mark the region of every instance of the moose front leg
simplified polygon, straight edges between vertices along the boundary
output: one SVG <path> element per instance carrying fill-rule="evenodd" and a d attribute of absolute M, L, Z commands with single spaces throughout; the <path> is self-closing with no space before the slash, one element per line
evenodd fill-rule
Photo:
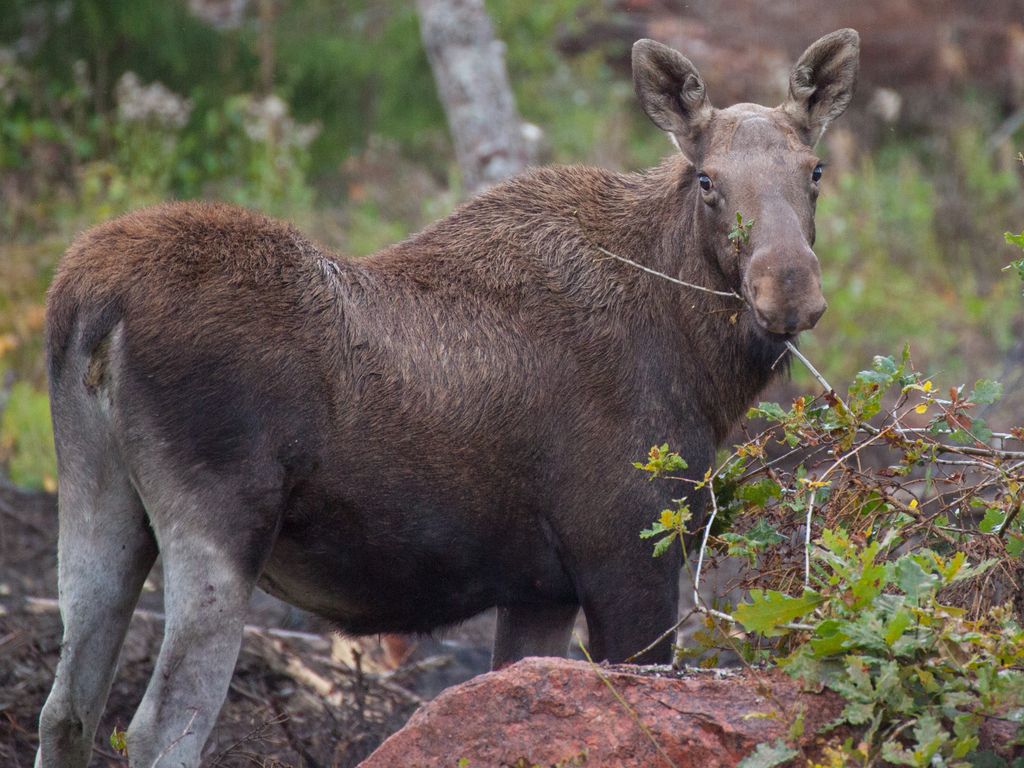
<path fill-rule="evenodd" d="M 594 660 L 621 663 L 627 661 L 644 664 L 666 664 L 672 661 L 673 636 L 669 636 L 641 654 L 659 637 L 667 632 L 677 621 L 679 596 L 678 559 L 666 554 L 662 560 L 652 563 L 649 552 L 645 552 L 648 562 L 612 563 L 586 579 L 583 585 L 582 606 L 588 623 L 589 653 Z M 629 575 L 636 577 L 639 568 L 646 578 L 635 581 Z"/>

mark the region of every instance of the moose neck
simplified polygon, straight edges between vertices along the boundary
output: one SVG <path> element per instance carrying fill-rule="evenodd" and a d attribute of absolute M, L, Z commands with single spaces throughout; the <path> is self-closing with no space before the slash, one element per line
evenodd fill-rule
<path fill-rule="evenodd" d="M 773 376 L 786 368 L 786 348 L 783 342 L 760 331 L 748 307 L 742 300 L 676 284 L 619 261 L 608 267 L 637 287 L 633 300 L 647 308 L 646 316 L 676 348 L 668 352 L 668 359 L 676 359 L 678 350 L 691 357 L 689 368 L 700 372 L 696 380 L 685 382 L 691 391 L 695 390 L 704 413 L 713 425 L 717 441 L 724 440 L 733 425 Z M 618 183 L 609 183 L 605 194 L 593 199 L 593 210 L 580 210 L 580 221 L 590 241 L 614 254 L 684 282 L 722 292 L 737 291 L 736 278 L 729 279 L 720 269 L 707 239 L 716 233 L 701 232 L 696 210 L 699 201 L 691 165 L 681 156 L 673 156 L 643 174 L 617 177 Z"/>

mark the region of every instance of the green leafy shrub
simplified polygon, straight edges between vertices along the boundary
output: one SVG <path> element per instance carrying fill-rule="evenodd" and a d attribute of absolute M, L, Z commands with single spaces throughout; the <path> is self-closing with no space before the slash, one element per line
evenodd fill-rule
<path fill-rule="evenodd" d="M 862 728 L 858 743 L 842 744 L 851 765 L 888 764 L 918 766 L 971 766 L 978 744 L 978 730 L 983 716 L 1017 718 L 1024 713 L 1024 676 L 1019 669 L 1024 658 L 1024 634 L 1013 611 L 998 606 L 979 619 L 969 621 L 964 608 L 947 605 L 941 598 L 943 591 L 962 581 L 977 578 L 996 563 L 990 559 L 969 568 L 962 550 L 948 557 L 918 546 L 886 561 L 882 554 L 899 549 L 898 535 L 894 530 L 867 546 L 857 545 L 844 529 L 824 529 L 815 551 L 815 590 L 806 590 L 802 597 L 770 600 L 762 593 L 752 593 L 750 603 L 738 607 L 734 615 L 748 631 L 787 636 L 799 633 L 795 649 L 778 664 L 812 688 L 830 687 L 846 700 L 845 708 L 831 727 L 846 725 Z M 807 617 L 814 611 L 809 628 L 782 629 L 783 624 Z"/>
<path fill-rule="evenodd" d="M 679 474 L 686 463 L 666 445 L 653 447 L 647 461 L 634 464 L 652 477 L 710 489 L 713 511 L 703 536 L 713 555 L 741 556 L 761 571 L 743 580 L 749 596 L 729 613 L 701 606 L 709 625 L 697 637 L 704 647 L 678 649 L 681 657 L 729 646 L 747 660 L 773 661 L 812 689 L 830 688 L 846 701 L 841 715 L 821 734 L 827 739 L 840 725 L 848 728 L 826 742 L 827 766 L 1008 766 L 999 753 L 980 749 L 980 727 L 986 717 L 1024 723 L 1024 560 L 1024 428 L 995 433 L 977 413 L 1000 399 L 1002 387 L 989 379 L 939 392 L 931 378 L 915 370 L 907 347 L 899 358 L 876 356 L 871 367 L 857 374 L 841 398 L 808 362 L 807 367 L 825 389 L 818 397 L 797 397 L 790 407 L 762 402 L 747 415 L 768 425 L 695 482 Z M 685 535 L 682 518 L 665 509 L 643 538 L 660 535 L 656 556 Z M 763 745 L 743 765 L 779 765 L 797 756 L 797 751 L 782 741 Z M 891 464 L 877 456 L 865 462 L 868 450 L 884 452 Z M 1007 240 L 1024 248 L 1024 240 L 1007 233 Z M 807 359 L 791 346 L 789 351 L 804 363 Z"/>
<path fill-rule="evenodd" d="M 56 490 L 56 469 L 48 395 L 25 382 L 16 382 L 7 396 L 0 420 L 0 466 L 5 466 L 9 477 L 16 484 L 31 488 Z"/>
<path fill-rule="evenodd" d="M 203 117 L 204 132 L 190 136 L 184 150 L 185 177 L 182 185 L 209 198 L 226 200 L 278 215 L 301 219 L 313 208 L 314 194 L 307 177 L 312 162 L 309 147 L 319 130 L 317 126 L 297 123 L 290 115 L 288 103 L 273 95 L 260 99 L 244 93 L 227 99 L 222 108 L 208 111 Z"/>

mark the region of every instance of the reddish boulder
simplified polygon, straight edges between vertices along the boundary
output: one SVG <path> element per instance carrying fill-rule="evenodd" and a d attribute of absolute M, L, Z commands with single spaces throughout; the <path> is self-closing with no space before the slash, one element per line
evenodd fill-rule
<path fill-rule="evenodd" d="M 778 671 L 727 674 L 711 672 L 678 673 L 661 668 L 609 667 L 559 659 L 527 659 L 499 672 L 486 674 L 446 691 L 418 711 L 406 725 L 360 765 L 364 768 L 424 768 L 431 766 L 457 767 L 461 759 L 470 768 L 509 766 L 602 766 L 658 768 L 665 766 L 710 768 L 734 766 L 761 742 L 785 739 L 798 712 L 804 710 L 807 742 L 821 725 L 835 718 L 843 707 L 835 695 L 803 693 L 797 683 Z"/>

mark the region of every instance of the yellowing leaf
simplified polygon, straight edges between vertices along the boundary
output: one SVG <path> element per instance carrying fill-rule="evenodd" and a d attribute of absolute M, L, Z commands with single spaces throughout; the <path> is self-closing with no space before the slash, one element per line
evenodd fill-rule
<path fill-rule="evenodd" d="M 752 589 L 750 594 L 751 602 L 741 604 L 734 610 L 734 617 L 749 631 L 770 634 L 778 627 L 803 616 L 826 600 L 822 595 L 811 590 L 807 590 L 799 597 L 792 597 L 776 591 Z"/>
<path fill-rule="evenodd" d="M 946 563 L 939 563 L 940 570 L 944 578 L 950 582 L 954 579 L 966 563 L 966 554 L 962 551 L 957 551 L 951 559 Z"/>
<path fill-rule="evenodd" d="M 120 756 L 127 756 L 127 746 L 126 737 L 127 735 L 125 731 L 115 726 L 109 738 L 109 744 Z"/>

